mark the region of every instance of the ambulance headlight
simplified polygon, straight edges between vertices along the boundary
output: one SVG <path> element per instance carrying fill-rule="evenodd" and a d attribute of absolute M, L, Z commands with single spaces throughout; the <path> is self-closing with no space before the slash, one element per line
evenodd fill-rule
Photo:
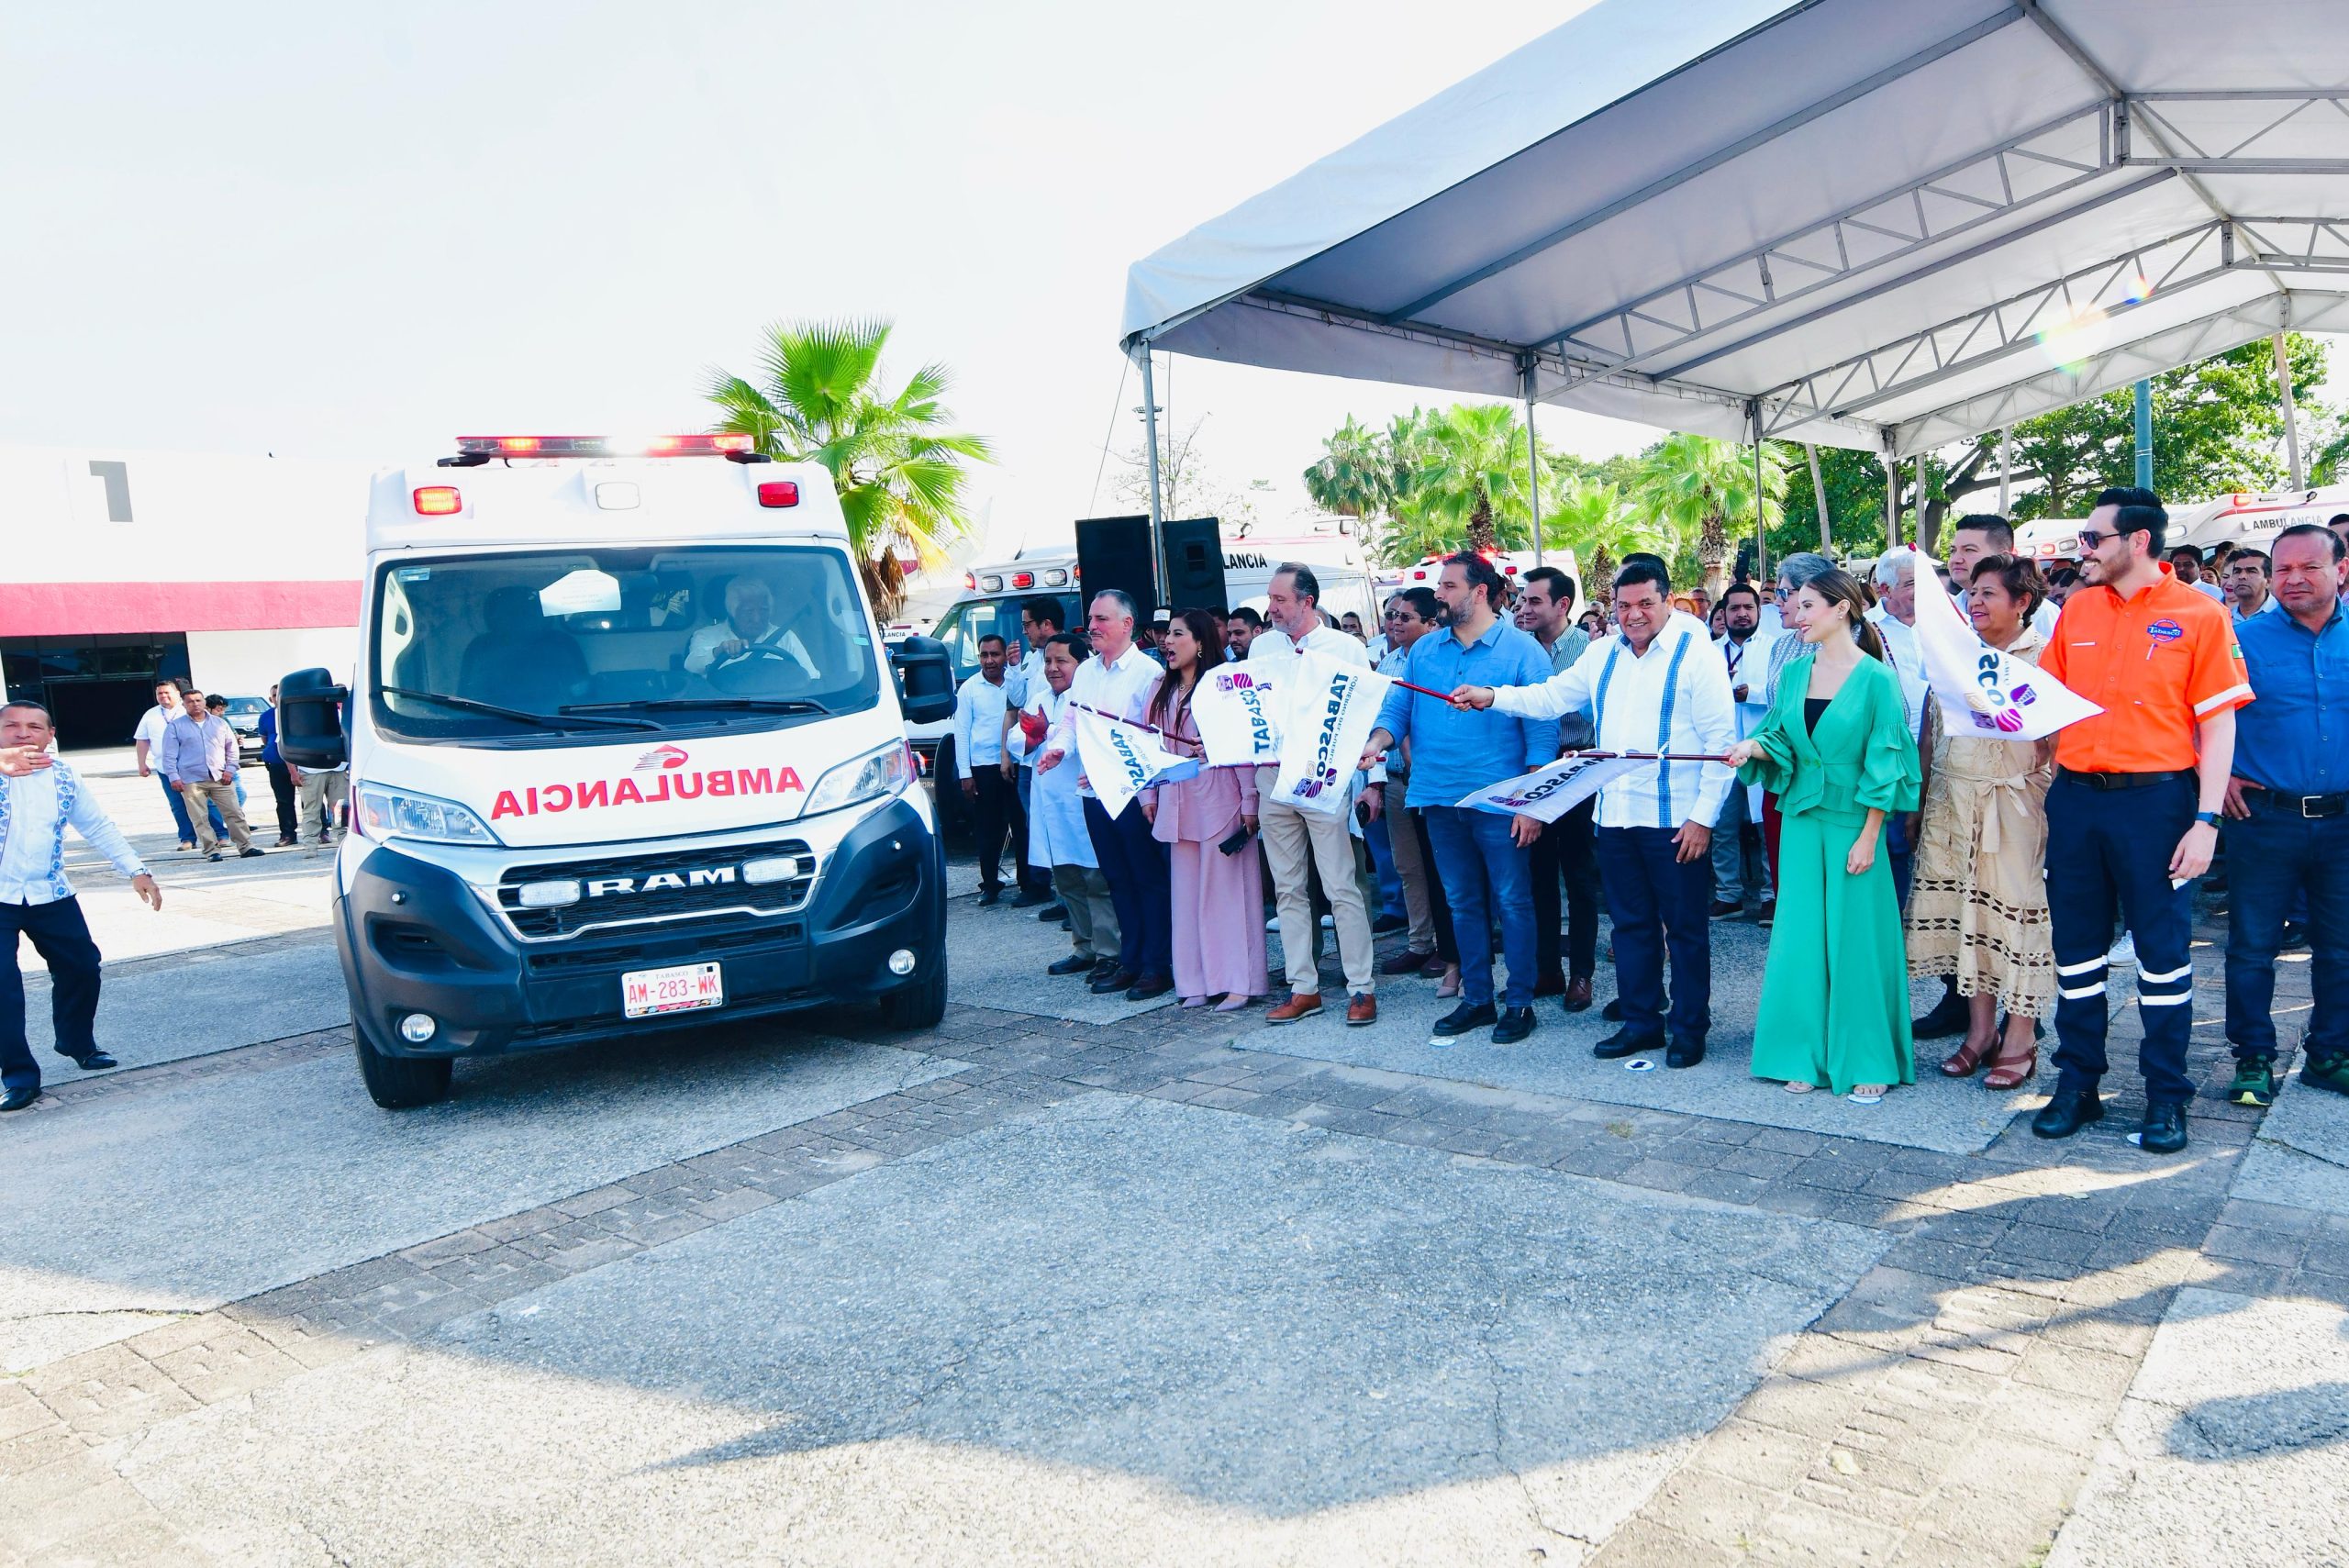
<path fill-rule="evenodd" d="M 833 767 L 821 777 L 807 799 L 803 814 L 814 815 L 897 794 L 913 782 L 914 767 L 910 748 L 900 740 Z"/>
<path fill-rule="evenodd" d="M 493 846 L 500 842 L 472 810 L 455 802 L 373 784 L 362 784 L 352 789 L 352 820 L 362 835 L 380 843 L 400 838 L 412 840 Z"/>

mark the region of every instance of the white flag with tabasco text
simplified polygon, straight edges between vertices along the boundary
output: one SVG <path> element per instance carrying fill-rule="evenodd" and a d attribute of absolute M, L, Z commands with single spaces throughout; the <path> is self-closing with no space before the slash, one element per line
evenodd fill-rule
<path fill-rule="evenodd" d="M 1286 700 L 1274 798 L 1302 809 L 1333 816 L 1345 810 L 1357 764 L 1393 680 L 1365 667 L 1348 666 L 1314 653 L 1302 651 L 1296 662 Z"/>
<path fill-rule="evenodd" d="M 1953 598 L 1926 579 L 1918 590 L 1915 628 L 1930 687 L 1940 704 L 1945 729 L 1951 735 L 2034 741 L 2105 710 L 2024 660 L 2017 659 L 1982 641 Z"/>

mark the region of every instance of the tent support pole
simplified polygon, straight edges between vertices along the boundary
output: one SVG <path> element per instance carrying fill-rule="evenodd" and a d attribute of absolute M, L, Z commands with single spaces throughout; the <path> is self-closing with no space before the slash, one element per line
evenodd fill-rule
<path fill-rule="evenodd" d="M 2297 428 L 2294 386 L 2288 353 L 2286 331 L 2279 329 L 2273 336 L 2273 346 L 2279 392 L 2280 410 L 2285 428 L 2290 484 L 2295 492 L 2305 491 L 2306 476 Z"/>
<path fill-rule="evenodd" d="M 1755 506 L 1755 562 L 1753 580 L 1758 583 L 1770 581 L 1766 536 L 1764 477 L 1765 460 L 1762 408 L 1758 398 L 1748 404 L 1753 433 L 1753 463 L 1756 490 Z"/>
<path fill-rule="evenodd" d="M 2154 485 L 2153 428 L 2150 379 L 2141 379 L 2134 385 L 2135 481 L 2138 487 L 2151 491 Z"/>
<path fill-rule="evenodd" d="M 1152 559 L 1152 589 L 1153 612 L 1163 596 L 1163 514 L 1158 428 L 1152 365 L 1153 352 L 1147 339 L 1141 344 L 1141 368 L 1146 440 L 1146 462 L 1149 489 L 1149 528 Z"/>
<path fill-rule="evenodd" d="M 1911 528 L 1910 542 L 1920 550 L 1924 548 L 1924 526 L 1927 505 L 1927 454 L 1920 450 L 1916 457 L 1916 472 L 1915 518 Z"/>
<path fill-rule="evenodd" d="M 1882 456 L 1886 477 L 1886 537 L 1887 549 L 1898 547 L 1900 542 L 1898 495 L 1899 485 L 1898 462 L 1888 438 Z"/>
<path fill-rule="evenodd" d="M 1829 506 L 1824 488 L 1821 469 L 1815 444 L 1805 441 L 1804 448 L 1811 480 L 1820 536 L 1820 552 L 1825 556 L 1831 548 L 1831 529 Z"/>
<path fill-rule="evenodd" d="M 1529 356 L 1522 363 L 1522 379 L 1528 445 L 1529 506 L 1535 566 L 1544 565 L 1544 546 L 1541 507 L 1538 443 L 1535 423 L 1535 371 L 1533 360 Z"/>
<path fill-rule="evenodd" d="M 2011 427 L 2005 427 L 2000 429 L 1998 460 L 1999 468 L 1998 513 L 2003 517 L 2011 518 L 2011 499 L 2010 480 L 2011 460 Z"/>

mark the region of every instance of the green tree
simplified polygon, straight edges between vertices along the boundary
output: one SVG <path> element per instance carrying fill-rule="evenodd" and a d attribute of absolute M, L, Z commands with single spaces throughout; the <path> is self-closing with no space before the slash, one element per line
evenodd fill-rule
<path fill-rule="evenodd" d="M 1523 549 L 1531 544 L 1526 434 L 1514 408 L 1507 405 L 1458 405 L 1427 415 L 1415 410 L 1408 423 L 1400 421 L 1396 454 L 1398 474 L 1394 523 L 1382 545 L 1390 565 L 1459 548 L 1483 550 Z"/>
<path fill-rule="evenodd" d="M 1692 552 L 1705 585 L 1716 594 L 1725 585 L 1726 568 L 1738 539 L 1751 537 L 1755 524 L 1754 449 L 1740 443 L 1687 433 L 1674 433 L 1643 452 L 1632 498 L 1634 507 L 1668 528 L 1686 553 Z M 1784 463 L 1771 445 L 1765 443 L 1762 479 L 1765 528 L 1783 520 L 1787 481 Z"/>
<path fill-rule="evenodd" d="M 1586 579 L 1582 589 L 1593 600 L 1610 598 L 1609 584 L 1623 556 L 1637 550 L 1672 556 L 1678 548 L 1663 519 L 1626 506 L 1620 485 L 1599 479 L 1580 476 L 1567 480 L 1558 492 L 1558 503 L 1543 514 L 1543 539 L 1553 546 L 1573 550 Z"/>
<path fill-rule="evenodd" d="M 984 439 L 950 429 L 952 416 L 941 402 L 952 382 L 943 364 L 924 364 L 894 394 L 883 386 L 883 354 L 893 327 L 886 319 L 777 324 L 767 328 L 757 383 L 718 369 L 711 371 L 706 395 L 723 411 L 716 430 L 753 435 L 758 451 L 777 461 L 818 462 L 830 472 L 868 591 L 882 617 L 893 615 L 904 600 L 904 578 L 897 549 L 909 549 L 925 566 L 941 563 L 944 545 L 970 526 L 963 490 L 968 463 L 993 461 Z"/>
<path fill-rule="evenodd" d="M 1322 456 L 1302 472 L 1307 495 L 1321 509 L 1370 522 L 1388 515 L 1396 498 L 1396 464 L 1388 435 L 1367 428 L 1350 416 L 1340 429 L 1324 439 Z"/>

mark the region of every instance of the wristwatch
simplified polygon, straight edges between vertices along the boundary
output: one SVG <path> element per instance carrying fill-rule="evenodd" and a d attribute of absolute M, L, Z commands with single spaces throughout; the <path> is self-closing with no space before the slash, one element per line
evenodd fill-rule
<path fill-rule="evenodd" d="M 2220 826 L 2221 818 L 2217 812 L 2205 810 L 2196 812 L 2194 820 L 2199 824 L 2208 825 L 2216 828 Z"/>

